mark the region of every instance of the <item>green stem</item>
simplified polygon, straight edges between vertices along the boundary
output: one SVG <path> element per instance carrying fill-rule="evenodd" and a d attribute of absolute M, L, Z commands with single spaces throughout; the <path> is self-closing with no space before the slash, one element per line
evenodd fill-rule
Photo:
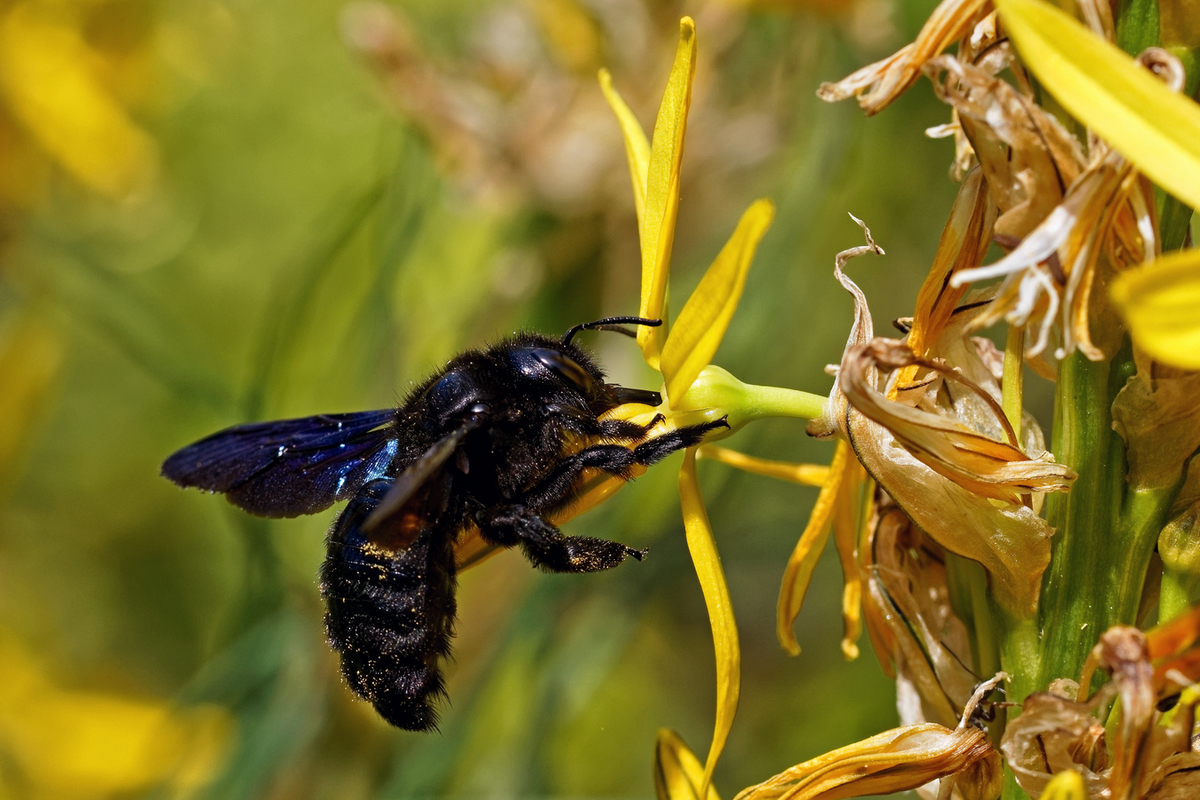
<path fill-rule="evenodd" d="M 1172 195 L 1162 192 L 1159 208 L 1161 248 L 1164 253 L 1180 249 L 1184 246 L 1193 213 L 1191 208 Z"/>
<path fill-rule="evenodd" d="M 1002 381 L 1002 408 L 1016 436 L 1019 447 L 1021 442 L 1021 429 L 1023 409 L 1023 371 L 1024 337 L 1025 330 L 1023 326 L 1009 325 L 1004 354 Z"/>
<path fill-rule="evenodd" d="M 1052 450 L 1057 460 L 1071 467 L 1079 475 L 1068 493 L 1051 495 L 1046 502 L 1046 518 L 1054 530 L 1051 564 L 1045 576 L 1039 614 L 1044 634 L 1037 688 L 1042 689 L 1057 677 L 1079 678 L 1082 665 L 1099 634 L 1118 621 L 1133 622 L 1108 604 L 1114 570 L 1122 574 L 1133 555 L 1120 551 L 1113 539 L 1125 469 L 1120 440 L 1112 431 L 1110 409 L 1113 392 L 1109 363 L 1090 361 L 1078 351 L 1061 362 L 1057 390 Z"/>
<path fill-rule="evenodd" d="M 1200 582 L 1195 575 L 1169 572 L 1164 570 L 1159 598 L 1159 623 L 1169 621 L 1177 617 L 1190 607 L 1193 597 L 1200 586 Z"/>
<path fill-rule="evenodd" d="M 1120 516 L 1114 540 L 1123 544 L 1126 558 L 1121 570 L 1114 570 L 1113 580 L 1109 584 L 1108 601 L 1119 620 L 1128 624 L 1136 624 L 1144 581 L 1151 556 L 1173 500 L 1179 488 L 1177 484 L 1153 489 L 1137 489 L 1130 491 Z"/>
<path fill-rule="evenodd" d="M 754 418 L 769 417 L 791 417 L 811 420 L 821 416 L 828 398 L 803 391 L 771 386 L 747 385 L 745 399 L 738 412 Z"/>

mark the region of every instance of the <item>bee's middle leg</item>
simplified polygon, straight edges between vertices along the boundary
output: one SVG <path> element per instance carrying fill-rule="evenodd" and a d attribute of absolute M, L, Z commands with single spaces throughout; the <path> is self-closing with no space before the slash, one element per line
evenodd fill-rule
<path fill-rule="evenodd" d="M 484 539 L 500 546 L 519 545 L 527 558 L 535 566 L 552 572 L 569 573 L 595 572 L 612 568 L 631 556 L 641 561 L 646 553 L 616 542 L 590 537 L 566 536 L 555 526 L 527 507 L 520 505 L 508 505 L 476 512 L 475 518 Z"/>

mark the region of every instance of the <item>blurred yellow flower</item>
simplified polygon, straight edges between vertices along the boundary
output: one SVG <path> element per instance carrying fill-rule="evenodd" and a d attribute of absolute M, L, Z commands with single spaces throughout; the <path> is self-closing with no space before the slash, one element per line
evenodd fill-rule
<path fill-rule="evenodd" d="M 64 689 L 52 681 L 38 660 L 5 638 L 0 643 L 0 736 L 0 752 L 15 766 L 20 780 L 34 789 L 34 796 L 105 797 L 165 784 L 182 793 L 206 784 L 220 767 L 235 724 L 228 712 L 216 706 L 178 707 L 168 702 L 113 693 Z"/>
<path fill-rule="evenodd" d="M 131 117 L 103 80 L 105 61 L 83 38 L 84 4 L 46 2 L 42 0 L 24 0 L 0 13 L 0 95 L 13 117 L 40 148 L 78 182 L 109 199 L 120 200 L 146 190 L 157 169 L 157 149 L 153 140 Z"/>

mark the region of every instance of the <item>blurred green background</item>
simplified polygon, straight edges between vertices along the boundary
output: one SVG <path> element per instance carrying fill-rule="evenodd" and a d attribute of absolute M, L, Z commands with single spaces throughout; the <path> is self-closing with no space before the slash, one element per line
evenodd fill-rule
<path fill-rule="evenodd" d="M 392 5 L 335 0 L 8 0 L 0 3 L 0 797 L 402 798 L 407 797 L 649 797 L 655 730 L 673 727 L 702 755 L 710 739 L 715 695 L 710 632 L 679 522 L 675 461 L 659 466 L 566 530 L 652 548 L 649 559 L 590 577 L 539 574 L 510 551 L 461 576 L 459 633 L 440 734 L 392 731 L 345 688 L 323 639 L 316 575 L 333 512 L 282 522 L 251 518 L 216 497 L 178 490 L 157 475 L 168 453 L 223 426 L 251 420 L 386 407 L 457 351 L 526 326 L 557 333 L 579 321 L 637 311 L 637 239 L 622 142 L 594 77 L 603 64 L 646 127 L 652 125 L 683 13 L 697 18 L 700 61 L 685 156 L 672 294 L 685 298 L 753 198 L 771 196 L 779 207 L 717 361 L 744 380 L 826 393 L 848 331 L 852 303 L 832 278 L 833 255 L 862 241 L 846 211 L 865 218 L 888 257 L 853 263 L 879 325 L 909 313 L 956 190 L 948 175 L 953 146 L 921 133 L 949 117 L 923 85 L 870 121 L 851 104 L 821 105 L 814 89 L 910 42 L 935 0 L 740 3 L 625 0 L 410 0 Z M 840 658 L 840 571 L 831 551 L 822 563 L 797 628 L 803 655 L 789 659 L 774 641 L 774 608 L 782 571 L 816 493 L 704 463 L 701 476 L 742 635 L 742 706 L 715 780 L 724 797 L 795 763 L 896 725 L 892 686 L 869 653 L 849 665 Z M 771 421 L 747 429 L 725 444 L 764 457 L 827 463 L 833 448 L 807 439 L 798 421 Z M 587 335 L 614 379 L 626 385 L 655 385 L 624 337 Z"/>

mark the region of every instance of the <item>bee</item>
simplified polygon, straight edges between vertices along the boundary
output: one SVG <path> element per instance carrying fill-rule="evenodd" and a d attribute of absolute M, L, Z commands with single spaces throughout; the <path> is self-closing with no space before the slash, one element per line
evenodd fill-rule
<path fill-rule="evenodd" d="M 340 655 L 343 677 L 354 692 L 371 703 L 386 721 L 405 730 L 426 731 L 437 728 L 437 701 L 446 694 L 441 662 L 449 655 L 456 610 L 455 543 L 473 525 L 486 544 L 519 548 L 534 566 L 551 572 L 582 573 L 611 569 L 629 557 L 641 560 L 647 552 L 605 539 L 565 535 L 547 518 L 571 504 L 589 475 L 605 474 L 628 480 L 636 467 L 652 465 L 675 451 L 698 444 L 709 431 L 728 426 L 724 419 L 648 435 L 663 415 L 644 425 L 602 416 L 623 403 L 661 404 L 660 393 L 607 383 L 597 362 L 571 340 L 582 330 L 611 330 L 633 335 L 624 325 L 657 326 L 662 320 L 616 316 L 572 327 L 559 339 L 532 332 L 520 333 L 491 346 L 462 352 L 417 387 L 398 408 L 237 425 L 214 434 L 174 453 L 162 464 L 162 474 L 177 485 L 222 493 L 231 503 L 257 516 L 281 518 L 317 513 L 342 500 L 350 500 L 329 531 L 319 585 L 327 606 L 325 629 L 329 645 Z"/>

